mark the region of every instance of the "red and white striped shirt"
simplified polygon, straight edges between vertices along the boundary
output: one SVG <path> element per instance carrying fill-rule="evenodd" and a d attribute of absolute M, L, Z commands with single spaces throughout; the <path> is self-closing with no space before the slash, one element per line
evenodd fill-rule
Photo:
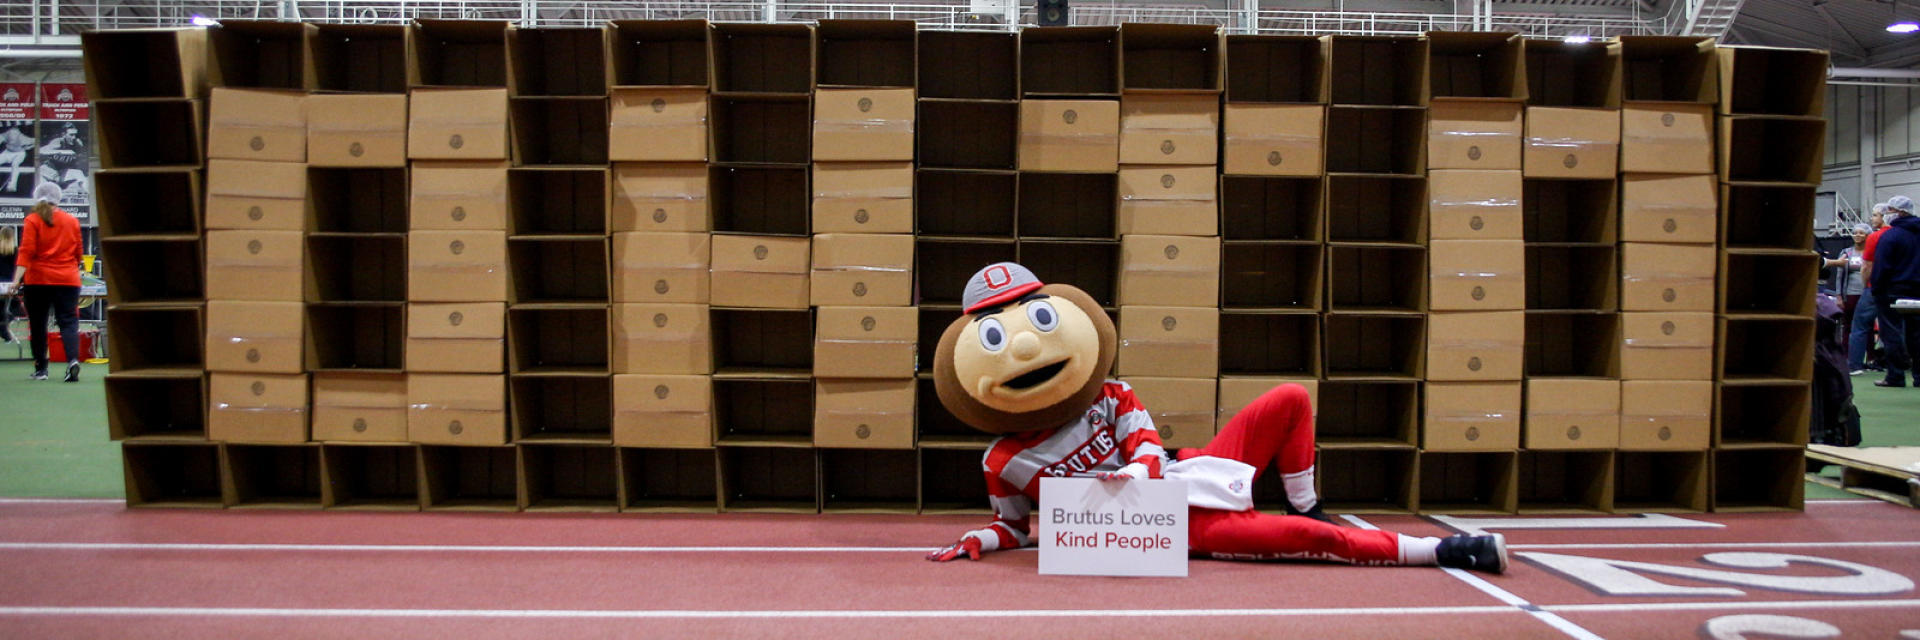
<path fill-rule="evenodd" d="M 1031 511 L 1038 497 L 1041 477 L 1094 477 L 1103 472 L 1114 472 L 1135 461 L 1148 468 L 1149 477 L 1160 477 L 1167 455 L 1151 419 L 1126 383 L 1109 379 L 1089 409 L 1074 421 L 1056 428 L 1005 435 L 992 443 L 983 458 L 983 469 L 996 519 L 987 528 L 970 532 L 967 536 L 980 538 L 983 550 L 1023 547 L 1028 543 Z"/>

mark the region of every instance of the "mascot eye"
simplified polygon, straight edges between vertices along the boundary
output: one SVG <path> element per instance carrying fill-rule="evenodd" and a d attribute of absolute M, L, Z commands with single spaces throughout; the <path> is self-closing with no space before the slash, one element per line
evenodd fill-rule
<path fill-rule="evenodd" d="M 1059 317 L 1052 305 L 1044 300 L 1039 300 L 1029 303 L 1026 308 L 1028 317 L 1033 326 L 1043 332 L 1050 332 L 1057 326 Z"/>
<path fill-rule="evenodd" d="M 1002 350 L 1007 342 L 1006 332 L 999 320 L 989 318 L 982 321 L 979 325 L 980 344 L 988 351 L 997 353 Z"/>

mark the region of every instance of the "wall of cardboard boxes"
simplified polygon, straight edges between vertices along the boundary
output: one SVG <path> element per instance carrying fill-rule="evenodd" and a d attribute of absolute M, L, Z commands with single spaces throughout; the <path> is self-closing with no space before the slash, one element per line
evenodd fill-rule
<path fill-rule="evenodd" d="M 123 441 L 130 505 L 446 509 L 985 511 L 978 461 L 987 439 L 949 417 L 933 395 L 927 354 L 958 308 L 964 278 L 991 260 L 1020 260 L 1048 280 L 1083 286 L 1119 320 L 1117 375 L 1133 384 L 1172 446 L 1199 446 L 1253 397 L 1280 382 L 1302 382 L 1316 393 L 1322 491 L 1332 510 L 1486 512 L 1798 509 L 1809 400 L 1815 260 L 1809 233 L 1822 134 L 1824 52 L 1715 46 L 1711 39 L 1643 37 L 1580 45 L 1475 32 L 1403 37 L 1221 36 L 1210 26 L 1148 24 L 971 32 L 919 31 L 909 22 L 827 21 L 818 25 L 635 21 L 594 29 L 512 29 L 499 22 L 424 21 L 408 26 L 228 22 L 219 29 L 101 32 L 83 38 L 104 167 L 98 176 L 114 355 L 107 384 L 112 436 Z M 1263 482 L 1259 500 L 1277 506 L 1283 493 Z"/>

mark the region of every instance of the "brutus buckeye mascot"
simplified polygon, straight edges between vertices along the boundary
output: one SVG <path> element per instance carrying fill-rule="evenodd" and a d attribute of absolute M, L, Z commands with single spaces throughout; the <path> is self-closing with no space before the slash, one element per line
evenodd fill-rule
<path fill-rule="evenodd" d="M 974 428 L 998 436 L 984 456 L 984 473 L 996 517 L 989 526 L 963 534 L 959 541 L 927 556 L 930 560 L 978 559 L 981 552 L 1028 546 L 1031 514 L 1043 477 L 1091 477 L 1113 482 L 1159 477 L 1188 480 L 1192 552 L 1224 559 L 1313 559 L 1368 565 L 1436 565 L 1502 573 L 1508 561 L 1501 535 L 1414 538 L 1386 531 L 1340 527 L 1322 512 L 1314 486 L 1314 439 L 1310 401 L 1303 387 L 1290 384 L 1274 388 L 1237 414 L 1205 448 L 1165 451 L 1149 415 L 1125 383 L 1106 379 L 1116 355 L 1116 330 L 1107 315 L 1085 291 L 1063 284 L 1044 285 L 1027 268 L 1003 261 L 977 272 L 965 287 L 964 314 L 944 331 L 935 354 L 934 373 L 938 395 L 945 408 Z M 1277 464 L 1290 503 L 1285 516 L 1252 510 L 1252 484 L 1260 474 Z"/>

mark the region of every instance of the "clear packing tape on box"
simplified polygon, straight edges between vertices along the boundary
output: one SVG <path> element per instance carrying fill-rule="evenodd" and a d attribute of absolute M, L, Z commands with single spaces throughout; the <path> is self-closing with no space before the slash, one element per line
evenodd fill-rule
<path fill-rule="evenodd" d="M 816 120 L 812 128 L 816 131 L 838 133 L 895 133 L 912 134 L 915 130 L 914 121 L 906 119 L 855 119 L 851 120 Z"/>
<path fill-rule="evenodd" d="M 691 126 L 707 127 L 708 117 L 704 115 L 694 115 L 690 117 L 676 117 L 646 118 L 635 119 L 621 118 L 610 123 L 611 129 L 637 129 L 641 130 L 675 128 L 681 128 Z"/>
<path fill-rule="evenodd" d="M 1715 283 L 1715 277 L 1710 275 L 1704 276 L 1693 274 L 1668 273 L 1623 274 L 1623 282 L 1674 285 L 1684 285 L 1713 287 Z"/>
<path fill-rule="evenodd" d="M 1021 135 L 1021 141 L 1040 144 L 1066 144 L 1079 145 L 1118 144 L 1118 133 L 1098 132 L 1069 132 L 1047 132 L 1043 133 L 1027 132 Z"/>
<path fill-rule="evenodd" d="M 908 184 L 877 186 L 861 189 L 820 190 L 816 189 L 813 197 L 818 200 L 912 200 L 912 186 Z"/>
<path fill-rule="evenodd" d="M 406 406 L 409 411 L 437 411 L 482 414 L 504 414 L 507 409 L 496 407 L 474 407 L 445 403 L 411 403 Z"/>
<path fill-rule="evenodd" d="M 1560 137 L 1527 137 L 1528 146 L 1536 147 L 1557 148 L 1573 150 L 1584 148 L 1591 148 L 1595 149 L 1617 147 L 1618 143 L 1611 141 L 1603 141 L 1587 139 Z"/>
<path fill-rule="evenodd" d="M 457 261 L 428 261 L 414 264 L 413 270 L 439 273 L 473 275 L 493 275 L 500 272 L 501 265 L 495 264 L 476 264 L 471 262 Z"/>
<path fill-rule="evenodd" d="M 1508 198 L 1479 198 L 1477 199 L 1455 200 L 1435 200 L 1429 203 L 1431 207 L 1441 209 L 1462 208 L 1481 209 L 1504 208 L 1518 208 L 1522 206 L 1520 199 Z"/>
<path fill-rule="evenodd" d="M 307 407 L 290 407 L 250 405 L 244 406 L 223 402 L 214 404 L 214 411 L 243 413 L 254 415 L 303 415 L 307 413 Z"/>
<path fill-rule="evenodd" d="M 1496 412 L 1450 411 L 1429 414 L 1429 419 L 1434 422 L 1451 423 L 1479 423 L 1504 421 L 1518 416 L 1505 413 Z"/>
<path fill-rule="evenodd" d="M 1449 340 L 1436 336 L 1431 340 L 1430 349 L 1437 351 L 1456 351 L 1479 352 L 1494 350 L 1508 350 L 1525 348 L 1524 338 L 1518 336 L 1510 338 L 1484 338 L 1469 340 Z"/>

